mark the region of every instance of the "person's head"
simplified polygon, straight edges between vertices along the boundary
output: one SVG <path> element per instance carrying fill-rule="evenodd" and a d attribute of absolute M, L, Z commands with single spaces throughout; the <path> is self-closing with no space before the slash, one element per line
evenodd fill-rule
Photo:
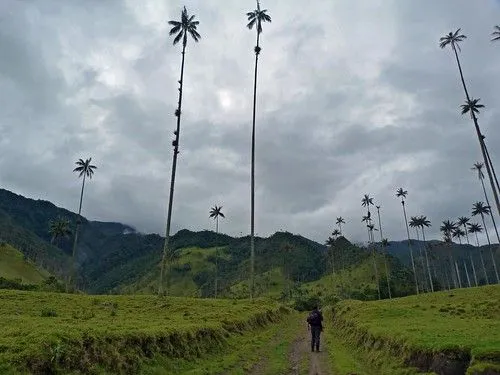
<path fill-rule="evenodd" d="M 313 308 L 313 310 L 318 310 L 318 305 L 314 305 Z"/>

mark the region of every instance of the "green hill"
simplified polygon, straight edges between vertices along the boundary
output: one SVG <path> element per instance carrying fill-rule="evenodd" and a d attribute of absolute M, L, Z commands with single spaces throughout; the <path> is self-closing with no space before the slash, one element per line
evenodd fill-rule
<path fill-rule="evenodd" d="M 334 326 L 332 330 L 328 330 L 327 337 L 336 357 L 335 362 L 342 368 L 337 368 L 339 374 L 364 373 L 358 366 L 359 363 L 369 363 L 372 374 L 412 374 L 416 372 L 396 370 L 397 368 L 410 366 L 418 369 L 419 372 L 445 374 L 499 374 L 500 367 L 500 285 L 487 286 L 424 294 L 389 300 L 368 302 L 354 301 L 342 301 L 329 311 L 327 323 Z"/>
<path fill-rule="evenodd" d="M 13 247 L 6 243 L 0 243 L 0 277 L 10 280 L 14 280 L 19 281 L 23 284 L 39 284 L 49 277 L 50 275 L 47 271 L 39 269 L 32 263 L 28 261 L 22 253 Z"/>

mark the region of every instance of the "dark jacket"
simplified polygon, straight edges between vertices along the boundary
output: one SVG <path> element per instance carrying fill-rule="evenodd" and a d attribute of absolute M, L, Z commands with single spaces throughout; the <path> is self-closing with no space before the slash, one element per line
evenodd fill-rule
<path fill-rule="evenodd" d="M 307 319 L 307 322 L 312 326 L 319 327 L 323 328 L 323 323 L 322 325 L 323 317 L 321 311 L 317 309 L 314 309 L 309 315 Z M 317 318 L 315 319 L 311 319 L 311 317 L 313 313 L 317 313 Z"/>

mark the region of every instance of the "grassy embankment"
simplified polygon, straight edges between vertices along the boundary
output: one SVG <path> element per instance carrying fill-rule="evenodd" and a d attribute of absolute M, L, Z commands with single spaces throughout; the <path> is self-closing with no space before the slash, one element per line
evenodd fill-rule
<path fill-rule="evenodd" d="M 162 374 L 174 373 L 180 369 L 211 368 L 215 371 L 240 364 L 248 367 L 254 358 L 253 350 L 279 331 L 281 324 L 267 325 L 278 321 L 291 312 L 278 304 L 268 300 L 243 301 L 178 298 L 160 298 L 153 296 L 95 296 L 13 291 L 3 290 L 0 294 L 0 324 L 2 331 L 0 338 L 0 374 L 33 373 L 73 373 L 80 372 L 101 374 L 112 373 L 135 373 L 148 369 L 149 373 Z M 229 345 L 241 343 L 246 342 L 236 354 Z M 256 334 L 250 340 L 241 335 L 251 332 Z M 163 368 L 165 363 L 170 363 L 171 370 Z"/>
<path fill-rule="evenodd" d="M 326 331 L 326 336 L 331 348 L 332 362 L 339 374 L 413 374 L 417 371 L 442 374 L 500 374 L 500 286 L 496 285 L 477 288 L 463 289 L 374 302 L 346 301 L 340 303 L 329 312 L 329 324 L 334 326 Z"/>
<path fill-rule="evenodd" d="M 24 284 L 38 284 L 45 280 L 49 275 L 49 273 L 43 270 L 39 270 L 36 266 L 24 259 L 23 254 L 19 251 L 8 244 L 0 244 L 0 277 L 10 280 L 18 280 Z"/>

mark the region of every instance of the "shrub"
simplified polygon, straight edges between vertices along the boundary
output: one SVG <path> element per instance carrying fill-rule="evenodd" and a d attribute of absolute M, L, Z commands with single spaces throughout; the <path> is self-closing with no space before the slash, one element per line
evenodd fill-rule
<path fill-rule="evenodd" d="M 43 308 L 41 311 L 41 317 L 57 317 L 57 313 L 54 309 L 48 308 Z"/>

